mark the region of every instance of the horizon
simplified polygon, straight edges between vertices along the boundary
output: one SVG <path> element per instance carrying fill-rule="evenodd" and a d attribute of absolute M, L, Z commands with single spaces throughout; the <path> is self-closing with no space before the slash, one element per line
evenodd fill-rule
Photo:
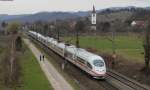
<path fill-rule="evenodd" d="M 93 10 L 91 9 L 92 10 L 81 11 L 41 11 L 32 13 L 28 13 L 16 14 L 6 14 L 8 13 L 1 14 L 0 12 L 0 15 L 28 15 L 32 14 L 45 13 L 58 13 L 56 12 L 65 13 L 71 13 L 84 12 L 88 12 L 89 11 L 89 12 Z M 112 8 L 125 8 L 129 7 L 142 8 L 146 8 L 150 7 L 150 6 L 141 7 L 133 6 L 127 6 L 125 7 L 111 7 L 100 9 L 96 9 L 96 11 L 99 11 Z"/>

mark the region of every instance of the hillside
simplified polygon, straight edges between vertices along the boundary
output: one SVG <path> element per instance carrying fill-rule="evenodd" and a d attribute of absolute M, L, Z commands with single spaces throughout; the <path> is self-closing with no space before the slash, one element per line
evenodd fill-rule
<path fill-rule="evenodd" d="M 97 15 L 97 20 L 100 22 L 110 22 L 116 20 L 121 20 L 123 22 L 127 19 L 131 17 L 133 14 L 133 12 L 127 11 L 119 11 L 119 12 L 105 13 L 106 14 L 100 13 Z"/>
<path fill-rule="evenodd" d="M 40 20 L 43 21 L 52 21 L 58 19 L 64 20 L 65 19 L 69 19 L 73 18 L 74 19 L 75 18 L 87 16 L 89 14 L 86 12 L 74 12 L 76 13 L 68 12 L 38 12 L 40 13 L 33 14 L 19 15 L 0 15 L 0 21 L 5 21 L 9 22 L 13 21 L 28 22 L 32 22 Z"/>
<path fill-rule="evenodd" d="M 144 19 L 150 16 L 150 7 L 140 8 L 142 7 L 136 7 L 131 6 L 127 7 L 115 7 L 109 8 L 99 11 L 98 16 L 98 21 L 101 22 L 108 22 L 118 20 L 122 22 L 124 22 L 129 19 L 134 20 L 140 19 Z"/>

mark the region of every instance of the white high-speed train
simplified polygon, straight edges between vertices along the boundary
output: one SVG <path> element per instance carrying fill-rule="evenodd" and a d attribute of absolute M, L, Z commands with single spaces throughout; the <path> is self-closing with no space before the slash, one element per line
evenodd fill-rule
<path fill-rule="evenodd" d="M 84 49 L 80 48 L 76 48 L 76 46 L 72 45 L 66 46 L 68 45 L 64 45 L 66 44 L 62 42 L 59 42 L 55 39 L 50 37 L 46 37 L 42 35 L 39 33 L 37 33 L 33 31 L 29 31 L 28 34 L 28 35 L 37 40 L 48 47 L 49 48 L 61 56 L 66 58 L 66 60 L 67 60 L 75 65 L 90 75 L 94 78 L 99 79 L 104 79 L 106 75 L 106 66 L 104 61 L 102 57 L 95 54 L 89 52 Z"/>

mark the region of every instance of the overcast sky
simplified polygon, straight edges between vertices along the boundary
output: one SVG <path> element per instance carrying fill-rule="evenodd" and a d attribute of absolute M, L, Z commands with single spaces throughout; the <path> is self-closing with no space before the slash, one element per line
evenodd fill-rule
<path fill-rule="evenodd" d="M 119 7 L 132 6 L 145 7 L 150 6 L 150 0 L 22 0 L 6 1 L 2 1 L 0 0 L 0 14 L 23 14 L 34 13 L 42 11 L 82 11 L 91 10 L 93 3 L 95 5 L 96 9 L 102 9 L 110 7 Z"/>

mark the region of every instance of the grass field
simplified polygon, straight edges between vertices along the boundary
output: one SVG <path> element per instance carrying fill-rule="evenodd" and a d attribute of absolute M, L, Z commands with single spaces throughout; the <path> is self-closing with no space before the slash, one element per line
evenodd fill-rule
<path fill-rule="evenodd" d="M 142 37 L 134 36 L 136 35 L 132 36 L 131 35 L 129 36 L 117 36 L 115 40 L 116 44 L 115 45 L 117 54 L 118 54 L 124 57 L 132 59 L 137 59 L 138 61 L 142 61 L 143 59 L 143 55 L 140 53 L 143 53 L 143 42 Z M 80 46 L 84 48 L 90 48 L 88 47 L 96 49 L 100 52 L 112 53 L 112 42 L 107 38 L 109 37 L 103 36 L 80 36 Z M 66 37 L 63 39 L 68 40 L 72 39 L 71 43 L 75 44 L 73 43 L 75 43 L 75 38 L 70 37 Z"/>
<path fill-rule="evenodd" d="M 25 47 L 26 49 L 24 53 L 20 58 L 20 60 L 22 64 L 22 68 L 23 78 L 22 77 L 23 81 L 22 79 L 23 83 L 23 87 L 17 90 L 53 90 L 52 86 L 50 85 L 47 79 L 41 69 L 39 64 L 38 63 L 36 59 L 33 55 L 31 51 L 26 47 Z"/>

